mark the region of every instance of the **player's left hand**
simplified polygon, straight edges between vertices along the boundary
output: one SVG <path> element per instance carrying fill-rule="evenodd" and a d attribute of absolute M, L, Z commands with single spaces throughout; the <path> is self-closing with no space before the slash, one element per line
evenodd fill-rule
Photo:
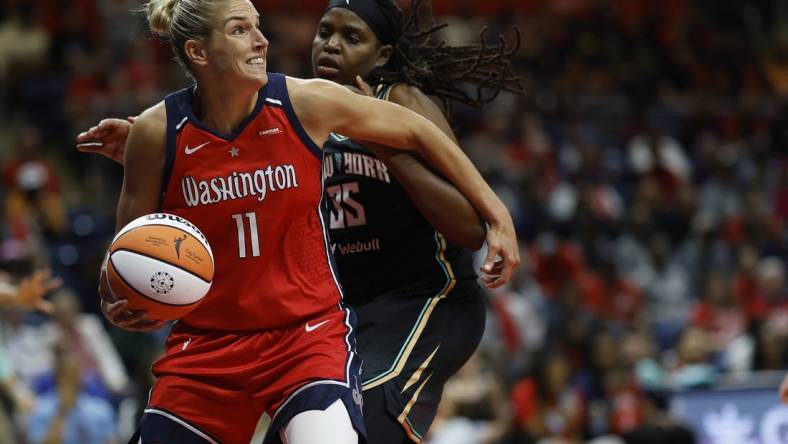
<path fill-rule="evenodd" d="M 124 162 L 125 144 L 131 128 L 137 117 L 128 117 L 127 120 L 111 118 L 101 120 L 97 125 L 92 127 L 88 130 L 80 133 L 77 137 L 76 144 L 78 150 L 84 152 L 91 152 L 103 155 L 122 165 Z"/>
<path fill-rule="evenodd" d="M 510 279 L 515 269 L 520 264 L 520 258 L 518 245 L 516 235 L 511 217 L 507 212 L 501 221 L 490 223 L 487 233 L 486 239 L 488 251 L 484 263 L 481 268 L 482 276 L 481 281 L 489 288 L 497 288 L 507 283 Z"/>
<path fill-rule="evenodd" d="M 496 288 L 491 286 L 496 280 L 500 277 L 503 270 L 504 262 L 500 256 L 496 256 L 495 261 L 492 267 L 489 272 L 484 272 L 484 268 L 482 268 L 482 274 L 480 278 L 483 283 L 490 288 Z"/>
<path fill-rule="evenodd" d="M 780 387 L 779 392 L 780 401 L 784 404 L 788 404 L 788 374 L 787 374 L 784 379 Z"/>

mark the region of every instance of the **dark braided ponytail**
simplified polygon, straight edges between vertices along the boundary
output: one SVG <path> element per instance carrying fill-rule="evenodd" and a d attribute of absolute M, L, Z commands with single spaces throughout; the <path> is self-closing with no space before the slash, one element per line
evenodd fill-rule
<path fill-rule="evenodd" d="M 479 44 L 460 46 L 448 46 L 434 35 L 448 25 L 436 24 L 432 15 L 428 26 L 422 26 L 419 16 L 420 8 L 431 7 L 428 0 L 411 0 L 411 12 L 407 17 L 393 0 L 376 0 L 382 12 L 401 25 L 401 32 L 393 48 L 391 59 L 387 64 L 372 71 L 367 80 L 374 84 L 404 83 L 419 88 L 423 93 L 439 98 L 443 103 L 445 111 L 450 114 L 452 100 L 479 108 L 493 100 L 503 91 L 524 95 L 520 77 L 514 74 L 509 57 L 520 49 L 520 32 L 516 29 L 516 44 L 509 47 L 501 35 L 497 44 L 486 45 L 486 27 L 481 31 Z"/>

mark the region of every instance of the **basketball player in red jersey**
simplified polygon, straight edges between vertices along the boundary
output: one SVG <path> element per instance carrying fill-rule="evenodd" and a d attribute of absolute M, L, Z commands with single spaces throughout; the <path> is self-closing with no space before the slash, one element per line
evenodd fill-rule
<path fill-rule="evenodd" d="M 144 112 L 132 129 L 126 145 L 124 182 L 118 206 L 118 227 L 141 215 L 161 210 L 186 218 L 200 228 L 216 251 L 216 280 L 204 302 L 175 326 L 168 339 L 166 355 L 153 366 L 157 378 L 141 426 L 141 443 L 213 442 L 247 442 L 262 411 L 274 418 L 267 442 L 306 443 L 349 443 L 363 438 L 358 381 L 358 358 L 354 356 L 353 314 L 343 306 L 332 266 L 320 204 L 322 194 L 320 148 L 313 142 L 325 140 L 330 132 L 389 146 L 415 149 L 463 193 L 489 224 L 487 239 L 490 252 L 485 265 L 489 271 L 496 254 L 504 260 L 499 282 L 505 282 L 519 261 L 513 227 L 508 212 L 455 144 L 431 123 L 399 106 L 356 95 L 330 82 L 301 80 L 265 72 L 267 42 L 258 28 L 260 19 L 253 5 L 247 0 L 152 0 L 147 7 L 152 29 L 170 40 L 180 60 L 197 82 L 194 86 L 168 96 L 164 101 Z M 104 284 L 102 309 L 111 321 L 133 328 L 145 325 L 144 313 L 127 314 L 124 301 L 116 301 Z"/>
<path fill-rule="evenodd" d="M 364 417 L 370 442 L 396 444 L 421 441 L 431 423 L 441 397 L 443 384 L 476 348 L 484 326 L 483 296 L 471 267 L 470 252 L 457 246 L 476 250 L 485 237 L 474 209 L 459 192 L 424 167 L 411 153 L 375 148 L 374 155 L 385 162 L 390 173 L 364 168 L 362 159 L 371 165 L 380 164 L 367 147 L 345 137 L 333 135 L 324 143 L 324 185 L 335 208 L 331 212 L 329 231 L 345 302 L 358 312 L 356 337 L 363 364 Z M 518 79 L 511 71 L 501 46 L 470 45 L 466 47 L 443 46 L 423 38 L 425 33 L 413 16 L 406 17 L 391 0 L 329 0 L 313 42 L 313 65 L 316 76 L 349 86 L 357 83 L 356 76 L 362 76 L 377 86 L 378 95 L 424 115 L 453 138 L 448 122 L 425 94 L 478 106 L 496 96 L 500 88 L 519 93 Z M 123 146 L 131 123 L 116 119 L 107 119 L 78 138 L 80 150 L 98 152 L 123 164 Z M 456 86 L 460 83 L 484 84 L 490 95 L 474 97 Z M 414 0 L 410 11 L 416 11 L 429 2 Z M 342 215 L 342 205 L 352 205 L 355 211 Z M 427 70 L 408 70 L 408 66 L 431 67 Z M 335 193 L 341 189 L 353 190 L 349 195 Z M 354 252 L 348 245 L 365 247 Z M 496 82 L 488 82 L 494 71 Z M 404 56 L 410 63 L 401 63 Z"/>

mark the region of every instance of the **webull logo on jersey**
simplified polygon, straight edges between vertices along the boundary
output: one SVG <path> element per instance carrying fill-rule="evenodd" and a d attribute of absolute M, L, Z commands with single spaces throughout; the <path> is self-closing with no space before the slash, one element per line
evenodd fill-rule
<path fill-rule="evenodd" d="M 347 255 L 359 253 L 379 251 L 381 250 L 380 242 L 380 238 L 374 238 L 367 241 L 358 241 L 344 244 L 332 243 L 331 246 L 332 252 L 335 254 Z"/>
<path fill-rule="evenodd" d="M 182 177 L 182 190 L 185 201 L 188 207 L 195 207 L 199 205 L 209 205 L 231 200 L 246 198 L 252 196 L 262 202 L 270 192 L 295 188 L 299 188 L 295 168 L 291 163 L 274 167 L 270 164 L 264 169 L 258 169 L 252 172 L 234 172 L 230 175 L 199 180 L 191 176 Z"/>

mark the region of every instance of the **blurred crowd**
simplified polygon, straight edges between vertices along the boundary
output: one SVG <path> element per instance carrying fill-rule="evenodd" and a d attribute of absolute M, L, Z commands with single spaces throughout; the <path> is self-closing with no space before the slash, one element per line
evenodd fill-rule
<path fill-rule="evenodd" d="M 443 403 L 428 440 L 431 444 L 609 443 L 694 442 L 691 432 L 667 413 L 671 392 L 746 380 L 752 372 L 788 368 L 788 50 L 788 5 L 777 0 L 506 0 L 479 2 L 434 0 L 439 22 L 450 23 L 440 36 L 452 45 L 504 38 L 522 43 L 512 60 L 528 93 L 522 97 L 504 93 L 482 111 L 455 105 L 452 118 L 463 148 L 510 208 L 520 235 L 523 265 L 509 287 L 489 294 L 487 331 L 479 351 L 446 388 Z M 146 400 L 150 363 L 158 355 L 165 332 L 146 334 L 124 332 L 107 325 L 99 314 L 96 290 L 99 265 L 114 230 L 114 210 L 123 170 L 103 157 L 77 153 L 74 136 L 103 118 L 132 116 L 186 82 L 164 45 L 149 36 L 137 0 L 0 0 L 0 281 L 12 285 L 35 270 L 50 268 L 64 283 L 51 297 L 51 315 L 5 306 L 0 313 L 0 443 L 125 443 Z M 311 76 L 308 53 L 322 1 L 259 1 L 265 33 L 270 40 L 269 69 L 298 76 Z"/>

